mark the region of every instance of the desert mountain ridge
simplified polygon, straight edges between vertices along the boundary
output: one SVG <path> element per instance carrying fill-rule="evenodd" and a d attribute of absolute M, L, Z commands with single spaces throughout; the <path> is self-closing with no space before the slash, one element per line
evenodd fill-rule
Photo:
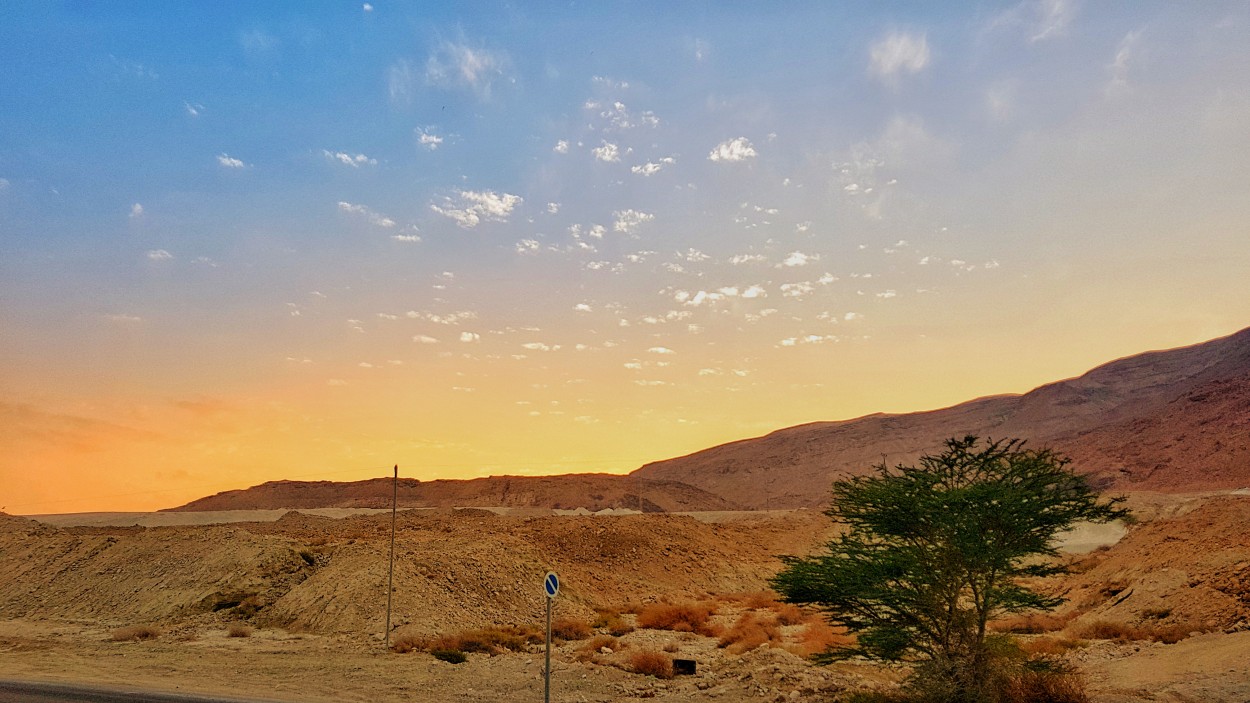
<path fill-rule="evenodd" d="M 940 448 L 945 438 L 967 436 L 1027 439 L 1031 446 L 1047 446 L 1071 457 L 1075 467 L 1105 489 L 1189 492 L 1250 487 L 1250 327 L 1228 336 L 1185 347 L 1133 355 L 1103 364 L 1080 376 L 1041 386 L 1027 393 L 985 396 L 943 409 L 903 414 L 876 413 L 848 420 L 807 423 L 666 460 L 649 463 L 629 475 L 579 474 L 534 477 L 502 476 L 465 480 L 399 481 L 399 504 L 404 507 L 474 507 L 627 509 L 655 512 L 821 507 L 833 479 L 867 472 L 876 464 L 907 462 Z M 333 507 L 388 507 L 392 493 L 389 478 L 352 482 L 277 481 L 207 497 L 170 510 L 210 510 Z"/>

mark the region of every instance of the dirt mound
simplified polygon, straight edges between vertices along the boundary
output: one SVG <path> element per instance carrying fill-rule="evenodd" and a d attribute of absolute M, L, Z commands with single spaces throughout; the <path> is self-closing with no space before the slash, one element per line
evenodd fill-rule
<path fill-rule="evenodd" d="M 419 481 L 415 479 L 400 479 L 398 483 L 398 502 L 401 507 L 491 507 L 601 510 L 626 508 L 648 513 L 733 510 L 739 506 L 720 497 L 679 481 L 603 474 L 571 474 L 539 477 L 502 476 L 468 480 Z M 305 481 L 273 481 L 243 490 L 226 491 L 169 510 L 180 511 L 211 511 L 285 508 L 302 509 L 331 507 L 352 508 L 390 508 L 394 489 L 391 479 L 373 479 L 356 482 Z"/>
<path fill-rule="evenodd" d="M 247 619 L 257 623 L 317 632 L 380 633 L 385 615 L 390 516 L 359 517 L 336 520 L 292 513 L 273 523 L 238 523 L 227 527 L 109 528 L 104 527 L 0 531 L 0 550 L 6 566 L 0 573 L 0 618 L 86 619 L 117 625 L 154 621 L 179 622 L 207 619 Z M 536 621 L 542 612 L 541 577 L 550 568 L 563 576 L 562 603 L 569 612 L 589 617 L 593 608 L 662 596 L 761 589 L 779 566 L 776 554 L 805 551 L 830 529 L 826 517 L 804 512 L 725 524 L 707 524 L 680 515 L 520 518 L 481 514 L 435 514 L 413 511 L 399 514 L 395 565 L 394 624 L 410 624 L 431 633 L 486 625 Z"/>
<path fill-rule="evenodd" d="M 1139 626 L 1157 627 L 1174 626 L 1198 629 L 1250 630 L 1250 504 L 1250 497 L 1229 496 L 1213 498 L 1181 516 L 1139 525 L 1111 549 L 1088 556 L 1077 565 L 1078 572 L 1064 579 L 1060 593 L 1070 600 L 1067 607 L 1085 610 L 1082 621 L 1104 620 Z"/>
<path fill-rule="evenodd" d="M 1185 348 L 1138 355 L 1106 364 L 1080 377 L 1043 386 L 1024 395 L 982 398 L 946 409 L 902 415 L 872 415 L 848 421 L 813 423 L 780 430 L 762 437 L 738 441 L 642 467 L 632 476 L 683 481 L 750 508 L 820 506 L 827 500 L 829 484 L 838 478 L 865 473 L 874 464 L 907 462 L 939 449 L 944 439 L 972 434 L 997 438 L 1018 437 L 1071 454 L 1082 462 L 1076 468 L 1090 472 L 1100 486 L 1194 492 L 1250 484 L 1250 452 L 1247 448 L 1250 395 L 1250 328 L 1228 337 Z"/>

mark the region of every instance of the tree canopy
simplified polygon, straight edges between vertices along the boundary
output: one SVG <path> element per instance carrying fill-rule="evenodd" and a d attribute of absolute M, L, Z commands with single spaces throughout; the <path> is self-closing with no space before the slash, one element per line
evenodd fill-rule
<path fill-rule="evenodd" d="M 861 655 L 879 659 L 923 661 L 928 672 L 968 691 L 984 686 L 992 656 L 987 644 L 987 622 L 1008 613 L 1055 608 L 1063 599 L 1043 595 L 1020 583 L 1025 578 L 1051 575 L 1063 571 L 1054 561 L 1057 535 L 1080 521 L 1103 522 L 1130 517 L 1118 498 L 1102 501 L 1084 478 L 1071 470 L 1069 460 L 1046 449 L 1027 449 L 1021 440 L 985 441 L 971 436 L 946 441 L 942 453 L 920 457 L 917 466 L 876 466 L 873 474 L 835 482 L 829 516 L 846 528 L 820 555 L 783 558 L 786 567 L 772 579 L 774 588 L 790 602 L 821 606 L 832 620 L 857 635 L 855 644 L 831 653 L 835 657 Z"/>

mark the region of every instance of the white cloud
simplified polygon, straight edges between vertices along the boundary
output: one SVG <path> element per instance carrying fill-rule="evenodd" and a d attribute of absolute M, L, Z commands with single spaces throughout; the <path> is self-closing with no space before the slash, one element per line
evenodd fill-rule
<path fill-rule="evenodd" d="M 361 10 L 367 13 L 374 11 L 374 6 L 370 3 L 364 3 Z"/>
<path fill-rule="evenodd" d="M 615 144 L 603 140 L 602 145 L 591 150 L 595 158 L 600 161 L 607 162 L 619 162 L 619 147 Z"/>
<path fill-rule="evenodd" d="M 813 261 L 819 260 L 819 255 L 810 255 L 797 251 L 789 254 L 777 267 L 794 267 L 803 266 Z"/>
<path fill-rule="evenodd" d="M 930 52 L 925 35 L 902 32 L 892 32 L 873 44 L 870 50 L 870 59 L 869 72 L 892 84 L 900 74 L 914 74 L 924 69 L 930 61 Z"/>
<path fill-rule="evenodd" d="M 413 130 L 417 136 L 418 145 L 432 151 L 438 148 L 444 142 L 444 138 L 434 133 L 432 127 L 418 127 Z"/>
<path fill-rule="evenodd" d="M 413 87 L 416 80 L 415 72 L 411 64 L 404 58 L 393 63 L 388 70 L 388 89 L 391 102 L 398 104 L 407 104 L 412 101 Z"/>
<path fill-rule="evenodd" d="M 525 254 L 528 253 L 536 253 L 540 248 L 540 241 L 526 238 L 519 241 L 515 246 L 515 250 L 519 253 Z"/>
<path fill-rule="evenodd" d="M 807 280 L 802 282 L 797 282 L 781 284 L 780 289 L 784 297 L 791 297 L 802 298 L 814 291 L 814 286 Z"/>
<path fill-rule="evenodd" d="M 718 144 L 709 154 L 708 159 L 715 162 L 723 161 L 732 162 L 742 161 L 756 157 L 757 153 L 750 141 L 744 137 L 739 137 Z"/>
<path fill-rule="evenodd" d="M 552 150 L 557 153 L 564 154 L 568 153 L 569 149 L 569 142 L 566 140 L 558 140 Z"/>
<path fill-rule="evenodd" d="M 357 154 L 353 155 L 343 152 L 332 152 L 328 150 L 323 150 L 323 155 L 328 159 L 354 168 L 358 168 L 362 165 L 376 165 L 378 161 L 363 154 Z"/>
<path fill-rule="evenodd" d="M 546 209 L 549 214 L 558 214 L 561 206 L 560 203 L 554 202 L 548 202 Z"/>
<path fill-rule="evenodd" d="M 155 250 L 150 250 L 146 252 L 146 256 L 149 260 L 156 261 L 166 261 L 174 258 L 172 254 L 166 250 L 162 249 L 157 249 Z"/>
<path fill-rule="evenodd" d="M 461 332 L 459 336 L 459 340 L 464 343 L 469 343 L 476 342 L 480 340 L 480 335 L 476 333 L 465 331 L 467 332 Z"/>
<path fill-rule="evenodd" d="M 1038 19 L 1035 32 L 1028 40 L 1033 43 L 1054 37 L 1061 36 L 1065 33 L 1075 14 L 1074 2 L 1070 0 L 1041 0 L 1035 3 L 1037 9 Z"/>
<path fill-rule="evenodd" d="M 546 351 L 555 351 L 560 349 L 560 345 L 550 345 L 540 342 L 527 342 L 520 345 L 527 350 L 548 352 Z"/>
<path fill-rule="evenodd" d="M 466 45 L 444 42 L 431 54 L 426 63 L 425 78 L 430 84 L 445 88 L 461 87 L 469 89 L 482 99 L 489 99 L 493 83 L 503 76 L 506 62 L 504 57 L 481 48 L 472 48 Z"/>
<path fill-rule="evenodd" d="M 422 344 L 434 344 L 439 343 L 437 339 L 428 335 L 420 334 L 413 337 L 413 341 Z"/>
<path fill-rule="evenodd" d="M 228 154 L 222 153 L 216 157 L 220 165 L 227 168 L 238 169 L 248 168 L 248 164 L 239 159 L 229 156 Z"/>
<path fill-rule="evenodd" d="M 753 262 L 761 262 L 766 260 L 765 256 L 757 254 L 741 254 L 732 256 L 729 260 L 730 263 L 734 265 L 740 265 Z"/>
<path fill-rule="evenodd" d="M 631 209 L 614 211 L 613 215 L 616 219 L 613 225 L 613 231 L 630 234 L 635 232 L 639 225 L 654 220 L 653 214 Z"/>
<path fill-rule="evenodd" d="M 574 306 L 574 310 L 577 312 L 583 312 L 588 313 L 592 312 L 591 306 L 585 303 L 579 303 Z"/>
<path fill-rule="evenodd" d="M 184 101 L 184 109 L 187 114 L 192 117 L 198 117 L 204 108 L 201 104 Z"/>
<path fill-rule="evenodd" d="M 1115 57 L 1110 66 L 1111 78 L 1108 87 L 1109 92 L 1122 91 L 1128 87 L 1129 81 L 1129 72 L 1133 61 L 1139 51 L 1138 46 L 1141 34 L 1140 30 L 1127 33 L 1119 43 Z"/>
<path fill-rule="evenodd" d="M 139 203 L 134 203 L 130 211 L 129 217 L 132 219 L 138 218 L 143 216 L 145 212 L 143 206 Z M 4 188 L 0 185 L 0 189 Z M 7 185 L 7 182 L 4 184 Z"/>
<path fill-rule="evenodd" d="M 347 213 L 364 217 L 372 224 L 380 227 L 389 229 L 396 226 L 396 222 L 392 219 L 374 211 L 363 205 L 355 204 L 343 201 L 338 201 L 337 206 L 340 212 Z"/>
<path fill-rule="evenodd" d="M 143 321 L 141 317 L 123 313 L 118 314 L 108 314 L 104 316 L 105 319 L 111 322 L 119 324 L 125 324 L 129 325 L 138 324 Z"/>
<path fill-rule="evenodd" d="M 671 355 L 676 354 L 676 352 L 666 347 L 660 346 L 655 346 L 657 347 L 652 347 L 647 350 L 650 353 L 665 355 Z"/>
<path fill-rule="evenodd" d="M 649 161 L 642 165 L 636 165 L 630 168 L 632 173 L 645 176 L 650 176 L 654 175 L 662 170 L 664 166 L 674 164 L 676 160 L 672 157 L 664 157 L 655 162 Z"/>
<path fill-rule="evenodd" d="M 516 195 L 491 191 L 460 191 L 458 206 L 449 197 L 443 206 L 431 204 L 432 210 L 453 220 L 461 227 L 466 229 L 475 227 L 483 221 L 506 222 L 508 217 L 516 206 L 523 202 L 523 198 Z"/>
<path fill-rule="evenodd" d="M 421 237 L 415 233 L 413 234 L 396 234 L 391 236 L 391 239 L 398 242 L 409 243 L 417 243 L 421 241 Z"/>
<path fill-rule="evenodd" d="M 741 297 L 750 299 L 764 297 L 768 296 L 766 291 L 761 285 L 751 285 L 741 293 Z"/>
<path fill-rule="evenodd" d="M 847 312 L 843 317 L 843 321 L 851 321 L 862 320 L 864 316 L 862 314 L 855 312 Z"/>

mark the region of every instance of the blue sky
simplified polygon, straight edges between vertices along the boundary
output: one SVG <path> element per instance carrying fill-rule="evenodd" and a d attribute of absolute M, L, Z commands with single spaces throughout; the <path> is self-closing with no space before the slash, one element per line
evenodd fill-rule
<path fill-rule="evenodd" d="M 70 509 L 59 482 L 43 482 L 31 466 L 67 466 L 75 485 L 109 505 L 159 505 L 214 489 L 307 475 L 363 476 L 396 462 L 422 467 L 421 477 L 632 469 L 643 462 L 809 420 L 938 407 L 986 393 L 1022 391 L 1127 353 L 1194 342 L 1240 329 L 1250 322 L 1250 198 L 1250 9 L 1243 3 L 1090 3 L 1050 0 L 1015 3 L 550 4 L 264 3 L 257 6 L 157 3 L 64 3 L 0 7 L 0 370 L 4 485 L 23 485 L 18 505 Z"/>

